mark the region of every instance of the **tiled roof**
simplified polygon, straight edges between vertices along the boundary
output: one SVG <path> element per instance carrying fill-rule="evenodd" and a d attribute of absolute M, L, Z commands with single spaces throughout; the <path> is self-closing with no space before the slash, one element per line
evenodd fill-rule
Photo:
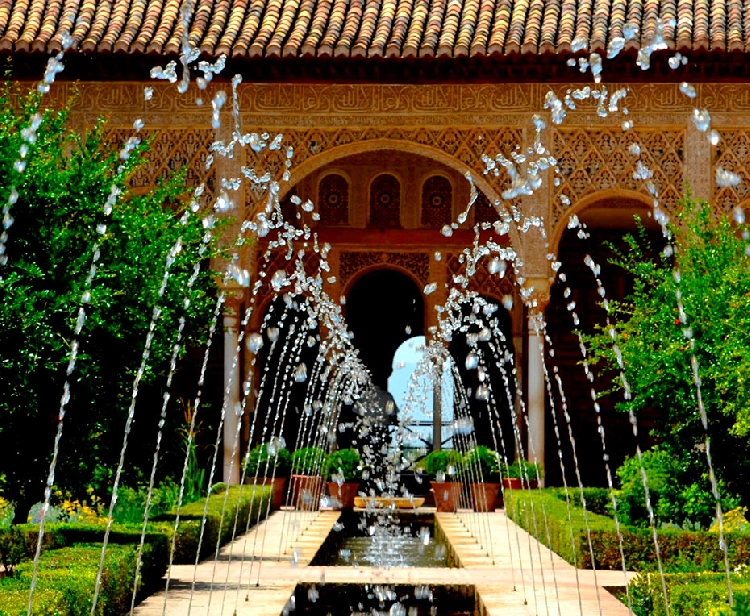
<path fill-rule="evenodd" d="M 680 51 L 750 51 L 750 2 L 741 0 L 194 0 L 189 29 L 189 40 L 208 56 L 289 58 L 294 57 L 410 58 L 507 56 L 518 53 L 528 55 L 570 52 L 573 40 L 588 39 L 591 51 L 604 51 L 612 38 L 621 36 L 626 23 L 637 26 L 643 41 L 653 35 L 658 19 L 677 24 L 665 27 L 665 35 Z M 71 32 L 77 50 L 84 53 L 179 53 L 183 25 L 180 15 L 181 0 L 0 0 L 0 52 L 53 52 L 60 49 L 63 32 Z"/>

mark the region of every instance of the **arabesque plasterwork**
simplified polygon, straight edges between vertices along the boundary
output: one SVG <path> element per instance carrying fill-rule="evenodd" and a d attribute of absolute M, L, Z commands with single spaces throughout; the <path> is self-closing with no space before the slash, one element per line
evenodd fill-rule
<path fill-rule="evenodd" d="M 309 170 L 336 160 L 338 148 L 347 155 L 357 151 L 357 144 L 376 146 L 382 142 L 418 153 L 433 153 L 480 178 L 496 196 L 505 188 L 508 179 L 483 176 L 482 154 L 509 154 L 517 145 L 526 148 L 530 139 L 533 113 L 550 119 L 543 100 L 550 87 L 543 84 L 453 84 L 449 85 L 315 84 L 242 84 L 239 90 L 243 129 L 284 133 L 287 144 L 295 148 L 294 165 Z M 748 132 L 746 115 L 750 108 L 750 84 L 698 84 L 695 100 L 681 95 L 678 84 L 630 84 L 625 103 L 636 126 L 632 131 L 622 131 L 622 115 L 598 118 L 595 103 L 581 102 L 575 111 L 569 111 L 564 124 L 545 131 L 544 140 L 563 168 L 561 186 L 548 184 L 545 203 L 549 232 L 579 200 L 612 189 L 648 194 L 632 175 L 637 157 L 628 150 L 634 139 L 642 143 L 641 157 L 654 171 L 662 200 L 673 209 L 688 180 L 697 196 L 712 197 L 712 174 L 717 164 L 740 169 L 746 162 L 740 147 Z M 99 115 L 108 118 L 111 136 L 121 141 L 133 133 L 132 122 L 139 117 L 146 123 L 141 135 L 154 137 L 154 163 L 134 176 L 134 185 L 145 189 L 171 169 L 186 164 L 190 181 L 213 183 L 213 173 L 205 168 L 208 145 L 212 138 L 210 102 L 215 91 L 228 85 L 214 83 L 202 94 L 192 85 L 193 97 L 177 97 L 171 84 L 153 84 L 153 98 L 145 102 L 142 83 L 58 83 L 50 98 L 61 102 L 78 92 L 71 113 L 72 126 L 90 125 Z M 693 107 L 709 108 L 723 141 L 714 155 L 705 143 L 706 135 L 695 130 L 691 119 Z M 740 187 L 718 191 L 717 198 L 724 209 L 747 196 L 750 185 L 745 177 Z M 235 167 L 260 162 L 248 151 L 234 161 Z M 559 95 L 582 85 L 559 85 L 553 87 Z M 559 198 L 564 194 L 572 201 L 569 205 Z M 607 84 L 610 94 L 620 86 Z M 202 107 L 193 102 L 201 95 Z M 227 105 L 224 123 L 230 121 Z M 280 172 L 278 161 L 271 167 Z"/>

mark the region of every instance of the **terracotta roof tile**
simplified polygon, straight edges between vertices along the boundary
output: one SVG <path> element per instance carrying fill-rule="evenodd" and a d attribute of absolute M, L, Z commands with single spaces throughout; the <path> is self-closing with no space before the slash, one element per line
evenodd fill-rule
<path fill-rule="evenodd" d="M 498 0 L 495 8 L 494 23 L 493 29 L 491 33 L 487 51 L 488 55 L 493 55 L 502 54 L 506 39 L 510 22 L 512 7 L 512 0 Z"/>
<path fill-rule="evenodd" d="M 708 51 L 750 52 L 750 0 L 195 0 L 187 26 L 189 39 L 205 56 L 298 57 L 383 57 L 387 58 L 450 57 L 480 57 L 496 55 L 569 53 L 573 41 L 586 40 L 589 50 L 604 53 L 611 39 L 622 36 L 625 25 L 637 26 L 640 36 L 625 47 L 632 49 L 655 34 L 658 21 L 665 23 L 664 33 L 671 46 L 683 52 Z M 79 53 L 179 53 L 184 25 L 180 12 L 183 0 L 0 0 L 0 51 L 58 52 L 64 32 L 72 34 Z"/>

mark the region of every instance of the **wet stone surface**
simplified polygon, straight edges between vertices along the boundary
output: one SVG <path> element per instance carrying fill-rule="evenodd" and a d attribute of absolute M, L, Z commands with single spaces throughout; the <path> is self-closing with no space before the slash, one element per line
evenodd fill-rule
<path fill-rule="evenodd" d="M 315 557 L 312 562 L 312 566 L 380 567 L 452 567 L 444 544 L 435 540 L 434 515 L 414 512 L 382 512 L 345 512 Z"/>
<path fill-rule="evenodd" d="M 455 585 L 420 585 L 414 586 L 402 585 L 310 584 L 301 584 L 296 587 L 294 598 L 294 611 L 288 611 L 289 616 L 472 616 L 475 612 L 475 590 L 473 586 Z"/>

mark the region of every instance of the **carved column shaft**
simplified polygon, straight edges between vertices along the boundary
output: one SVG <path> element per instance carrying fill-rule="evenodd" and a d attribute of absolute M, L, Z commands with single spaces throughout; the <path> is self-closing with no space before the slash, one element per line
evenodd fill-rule
<path fill-rule="evenodd" d="M 241 404 L 241 380 L 238 348 L 239 325 L 241 304 L 239 298 L 235 296 L 226 303 L 223 315 L 224 335 L 224 397 L 225 418 L 223 432 L 223 481 L 230 485 L 238 485 L 240 478 L 240 457 L 239 428 Z"/>

